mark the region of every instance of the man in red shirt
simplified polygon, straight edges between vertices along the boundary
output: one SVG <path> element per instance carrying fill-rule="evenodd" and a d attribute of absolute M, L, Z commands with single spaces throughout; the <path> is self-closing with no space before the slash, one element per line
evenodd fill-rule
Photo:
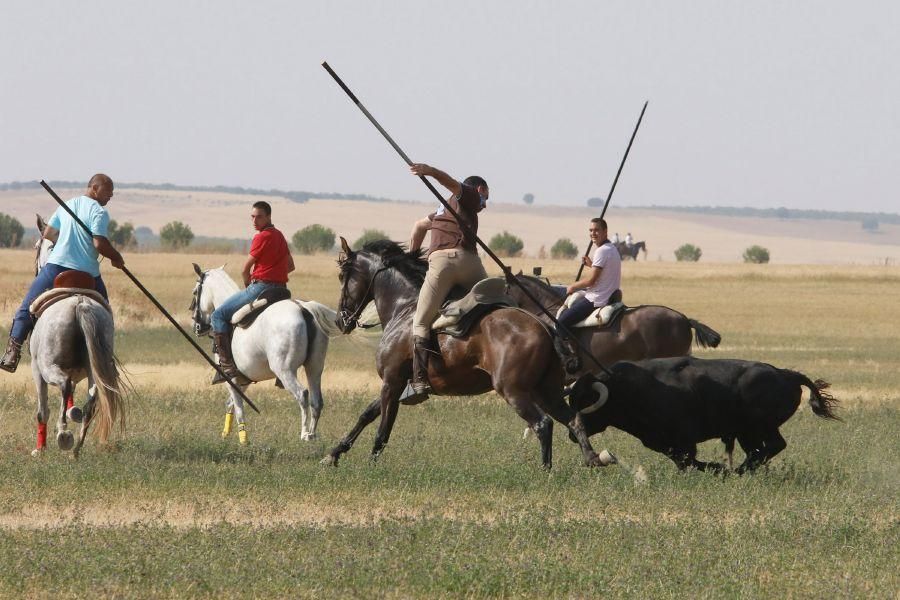
<path fill-rule="evenodd" d="M 260 201 L 253 204 L 251 215 L 254 227 L 258 232 L 253 238 L 248 258 L 243 266 L 242 275 L 245 289 L 234 294 L 219 306 L 211 315 L 215 346 L 219 355 L 219 365 L 229 378 L 234 378 L 238 373 L 233 360 L 230 344 L 231 332 L 231 318 L 241 307 L 256 299 L 264 290 L 276 287 L 287 287 L 288 276 L 295 268 L 288 244 L 282 233 L 271 222 L 271 206 L 266 202 Z M 218 374 L 212 383 L 224 381 Z"/>

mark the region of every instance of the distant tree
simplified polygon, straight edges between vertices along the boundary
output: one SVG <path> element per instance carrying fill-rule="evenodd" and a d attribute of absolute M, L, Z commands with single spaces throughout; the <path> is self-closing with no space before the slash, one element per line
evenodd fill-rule
<path fill-rule="evenodd" d="M 353 245 L 352 247 L 357 250 L 363 247 L 366 243 L 378 240 L 389 239 L 388 235 L 383 231 L 376 229 L 366 229 Z"/>
<path fill-rule="evenodd" d="M 160 243 L 162 247 L 166 249 L 175 250 L 189 246 L 194 237 L 194 235 L 189 226 L 179 221 L 173 221 L 163 226 L 160 230 Z"/>
<path fill-rule="evenodd" d="M 132 248 L 137 246 L 137 240 L 135 236 L 135 230 L 133 225 L 129 222 L 119 225 L 116 220 L 110 220 L 108 227 L 107 237 L 112 244 L 119 248 Z"/>
<path fill-rule="evenodd" d="M 334 246 L 336 237 L 334 231 L 319 224 L 312 224 L 296 232 L 292 239 L 294 248 L 301 254 L 310 254 L 320 251 L 326 251 L 331 250 Z"/>
<path fill-rule="evenodd" d="M 769 251 L 765 248 L 758 245 L 753 245 L 745 250 L 743 254 L 743 259 L 745 263 L 765 264 L 769 262 L 770 258 Z"/>
<path fill-rule="evenodd" d="M 602 207 L 606 201 L 602 198 L 594 197 L 587 200 L 587 206 L 592 207 Z"/>
<path fill-rule="evenodd" d="M 863 229 L 867 231 L 878 231 L 879 227 L 879 220 L 875 217 L 871 216 L 863 219 L 861 223 Z"/>
<path fill-rule="evenodd" d="M 691 244 L 684 244 L 674 251 L 676 260 L 680 262 L 696 262 L 700 259 L 702 252 L 700 248 Z"/>
<path fill-rule="evenodd" d="M 535 199 L 533 194 L 531 193 L 526 193 L 523 197 L 523 199 L 522 199 L 525 204 L 529 205 L 533 204 L 534 200 Z"/>
<path fill-rule="evenodd" d="M 21 242 L 24 235 L 24 227 L 17 219 L 4 213 L 0 213 L 0 247 L 17 247 Z"/>
<path fill-rule="evenodd" d="M 504 230 L 503 232 L 492 237 L 488 245 L 494 252 L 500 256 L 512 257 L 519 256 L 524 246 L 523 241 L 518 237 Z"/>
<path fill-rule="evenodd" d="M 791 218 L 791 214 L 790 210 L 784 207 L 780 207 L 775 210 L 775 214 L 777 218 L 782 219 L 787 219 Z"/>
<path fill-rule="evenodd" d="M 575 244 L 569 238 L 560 238 L 551 248 L 551 257 L 555 259 L 565 258 L 568 259 L 574 258 L 578 254 L 578 250 Z"/>

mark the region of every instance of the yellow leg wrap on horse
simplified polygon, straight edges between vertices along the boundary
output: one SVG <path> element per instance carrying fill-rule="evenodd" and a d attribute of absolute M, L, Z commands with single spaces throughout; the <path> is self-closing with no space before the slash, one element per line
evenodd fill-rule
<path fill-rule="evenodd" d="M 225 414 L 225 421 L 223 430 L 221 435 L 224 439 L 231 433 L 233 421 L 233 413 L 229 412 Z"/>
<path fill-rule="evenodd" d="M 245 423 L 242 422 L 238 424 L 238 433 L 239 441 L 241 445 L 248 445 L 247 433 L 245 429 Z"/>

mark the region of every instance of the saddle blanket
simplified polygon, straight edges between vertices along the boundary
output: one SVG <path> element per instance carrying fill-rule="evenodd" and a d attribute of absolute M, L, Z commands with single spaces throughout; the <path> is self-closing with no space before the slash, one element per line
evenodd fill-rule
<path fill-rule="evenodd" d="M 626 305 L 621 302 L 616 302 L 594 310 L 584 319 L 572 326 L 575 328 L 600 327 L 608 325 L 627 309 Z M 558 311 L 557 317 L 567 308 L 577 300 L 584 296 L 585 292 L 576 292 L 567 297 L 565 301 Z"/>
<path fill-rule="evenodd" d="M 92 289 L 63 287 L 61 288 L 53 288 L 44 292 L 35 299 L 29 307 L 29 311 L 35 318 L 39 318 L 47 308 L 60 301 L 71 296 L 80 295 L 90 298 L 98 303 L 112 314 L 110 306 L 100 293 Z"/>

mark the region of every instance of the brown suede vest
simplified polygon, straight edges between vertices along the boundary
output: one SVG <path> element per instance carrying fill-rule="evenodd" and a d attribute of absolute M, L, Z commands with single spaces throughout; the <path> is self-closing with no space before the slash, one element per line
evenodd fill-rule
<path fill-rule="evenodd" d="M 476 246 L 474 235 L 477 235 L 478 223 L 478 213 L 481 209 L 481 200 L 477 191 L 474 187 L 463 184 L 458 197 L 454 196 L 447 200 L 448 204 L 459 214 L 462 221 L 471 233 L 465 233 L 456 220 L 448 211 L 443 214 L 435 216 L 432 222 L 430 251 L 458 248 L 469 251 L 475 252 Z"/>

